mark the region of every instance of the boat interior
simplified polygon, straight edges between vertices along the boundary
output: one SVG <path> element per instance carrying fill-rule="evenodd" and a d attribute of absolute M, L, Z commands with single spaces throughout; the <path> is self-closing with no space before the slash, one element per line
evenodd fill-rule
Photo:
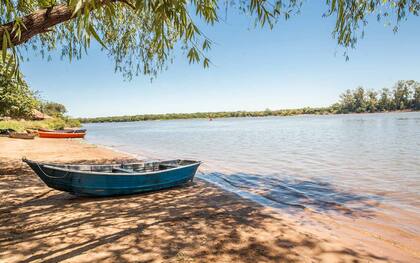
<path fill-rule="evenodd" d="M 130 163 L 114 164 L 92 165 L 78 165 L 56 164 L 46 164 L 46 165 L 54 167 L 62 168 L 72 170 L 91 172 L 121 173 L 128 173 L 149 172 L 165 170 L 175 168 L 192 164 L 197 163 L 197 161 L 187 160 L 170 160 L 168 161 L 160 161 L 146 162 Z"/>

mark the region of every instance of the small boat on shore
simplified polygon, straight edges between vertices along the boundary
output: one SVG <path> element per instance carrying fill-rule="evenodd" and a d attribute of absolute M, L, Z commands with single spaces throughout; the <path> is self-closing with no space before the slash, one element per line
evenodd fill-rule
<path fill-rule="evenodd" d="M 31 161 L 24 158 L 22 161 L 28 164 L 42 180 L 45 184 L 54 189 L 67 192 L 71 194 L 85 196 L 109 196 L 126 195 L 158 190 L 178 186 L 193 180 L 196 172 L 201 162 L 188 160 L 178 160 L 115 164 L 91 165 L 53 164 Z"/>
<path fill-rule="evenodd" d="M 77 132 L 71 133 L 67 132 L 55 131 L 50 132 L 40 131 L 39 129 L 38 134 L 40 138 L 84 138 L 86 134 L 86 132 Z"/>
<path fill-rule="evenodd" d="M 34 129 L 26 129 L 26 132 L 29 134 L 35 134 L 35 136 L 38 136 L 38 130 Z"/>
<path fill-rule="evenodd" d="M 44 129 L 40 128 L 39 130 L 38 128 L 38 131 L 45 132 L 49 132 L 66 133 L 86 133 L 86 129 L 68 129 L 56 130 Z"/>
<path fill-rule="evenodd" d="M 0 137 L 9 137 L 9 136 L 11 132 L 15 132 L 15 130 L 13 129 L 7 128 L 5 129 L 0 129 Z"/>
<path fill-rule="evenodd" d="M 37 135 L 35 134 L 27 133 L 11 132 L 9 134 L 9 138 L 22 139 L 35 139 L 33 138 Z"/>

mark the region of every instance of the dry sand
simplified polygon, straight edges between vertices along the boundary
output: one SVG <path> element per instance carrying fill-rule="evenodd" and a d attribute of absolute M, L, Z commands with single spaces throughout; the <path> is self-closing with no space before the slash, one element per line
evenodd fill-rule
<path fill-rule="evenodd" d="M 130 196 L 106 198 L 83 198 L 50 189 L 20 160 L 23 156 L 35 160 L 65 162 L 91 162 L 127 160 L 130 156 L 78 141 L 46 139 L 22 140 L 0 138 L 0 262 L 162 262 L 363 262 L 390 261 L 413 262 L 419 259 L 386 243 L 377 243 L 366 237 L 355 238 L 345 231 L 345 226 L 331 225 L 337 228 L 336 235 L 325 234 L 319 230 L 301 226 L 298 222 L 200 180 L 182 187 L 162 191 Z M 346 238 L 338 233 L 346 233 Z"/>

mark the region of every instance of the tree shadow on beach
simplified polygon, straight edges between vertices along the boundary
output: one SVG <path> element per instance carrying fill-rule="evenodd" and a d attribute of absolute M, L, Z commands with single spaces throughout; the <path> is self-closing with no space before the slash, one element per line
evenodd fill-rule
<path fill-rule="evenodd" d="M 345 190 L 338 187 L 330 183 L 321 181 L 317 179 L 307 180 L 293 180 L 274 175 L 241 173 L 226 174 L 217 172 L 201 174 L 202 178 L 216 183 L 226 189 L 231 190 L 265 205 L 274 208 L 280 209 L 288 213 L 296 213 L 300 212 L 304 209 L 309 209 L 315 212 L 324 214 L 333 213 L 355 218 L 359 217 L 370 218 L 375 217 L 375 210 L 380 204 L 382 197 L 374 195 L 370 195 L 358 192 Z"/>
<path fill-rule="evenodd" d="M 47 188 L 27 167 L 16 162 L 0 161 L 0 204 L 0 258 L 8 262 L 57 262 L 65 260 L 76 262 L 90 262 L 94 261 L 117 262 L 280 262 L 322 261 L 326 256 L 334 255 L 340 261 L 351 261 L 364 260 L 387 261 L 387 259 L 362 250 L 358 251 L 341 247 L 325 239 L 321 239 L 296 228 L 289 222 L 262 211 L 261 207 L 254 203 L 240 198 L 200 180 L 184 186 L 161 191 L 129 196 L 102 198 L 81 198 Z"/>

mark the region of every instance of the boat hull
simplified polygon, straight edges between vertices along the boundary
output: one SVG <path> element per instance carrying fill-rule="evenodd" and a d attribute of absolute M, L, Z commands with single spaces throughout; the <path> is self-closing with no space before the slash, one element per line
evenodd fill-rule
<path fill-rule="evenodd" d="M 38 134 L 40 138 L 84 138 L 86 133 L 84 132 L 77 133 L 59 132 L 48 132 L 38 131 Z"/>
<path fill-rule="evenodd" d="M 25 160 L 26 163 L 30 166 L 46 185 L 54 189 L 70 193 L 71 194 L 81 196 L 107 196 L 130 195 L 150 191 L 154 191 L 181 185 L 193 180 L 194 177 L 200 163 L 198 162 L 188 166 L 148 173 L 134 174 L 116 174 L 114 175 L 97 173 L 93 174 L 80 171 L 64 171 L 53 169 L 47 165 Z"/>
<path fill-rule="evenodd" d="M 35 139 L 33 138 L 37 135 L 33 134 L 25 133 L 19 133 L 13 132 L 9 134 L 9 138 L 20 139 Z"/>
<path fill-rule="evenodd" d="M 86 133 L 86 129 L 66 129 L 58 130 L 44 129 L 40 128 L 42 129 L 38 129 L 38 131 L 44 132 L 48 132 L 65 133 Z"/>

